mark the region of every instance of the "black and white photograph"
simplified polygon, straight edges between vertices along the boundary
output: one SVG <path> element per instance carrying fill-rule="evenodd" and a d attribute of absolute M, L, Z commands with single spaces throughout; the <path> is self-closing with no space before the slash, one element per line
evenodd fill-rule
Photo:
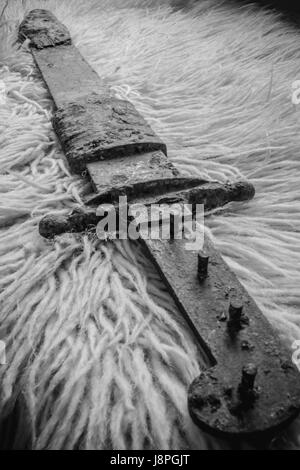
<path fill-rule="evenodd" d="M 201 464 L 200 451 L 292 451 L 300 447 L 300 2 L 265 0 L 0 0 L 0 451 L 99 451 L 98 464 L 114 468 L 189 467 Z"/>

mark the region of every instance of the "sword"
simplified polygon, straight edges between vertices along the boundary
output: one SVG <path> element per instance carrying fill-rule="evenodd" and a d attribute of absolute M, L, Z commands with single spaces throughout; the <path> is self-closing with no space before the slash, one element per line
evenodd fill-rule
<path fill-rule="evenodd" d="M 254 197 L 254 188 L 249 182 L 243 181 L 225 184 L 182 175 L 168 158 L 166 146 L 130 102 L 116 98 L 73 45 L 69 31 L 47 10 L 38 9 L 30 11 L 19 27 L 19 41 L 29 40 L 31 52 L 55 105 L 53 126 L 60 141 L 71 171 L 90 179 L 94 191 L 85 201 L 86 207 L 74 211 L 67 216 L 47 215 L 40 221 L 39 230 L 42 237 L 51 238 L 66 232 L 81 232 L 95 229 L 103 217 L 97 211 L 97 207 L 109 203 L 119 211 L 118 198 L 126 196 L 131 205 L 139 203 L 149 208 L 153 204 L 204 204 L 206 212 L 234 201 L 245 201 Z M 196 253 L 185 249 L 185 241 L 176 237 L 174 217 L 171 221 L 171 236 L 169 240 L 148 238 L 140 229 L 140 243 L 156 267 L 175 302 L 208 358 L 210 365 L 190 385 L 187 395 L 188 406 L 192 419 L 205 431 L 221 437 L 268 437 L 282 429 L 298 415 L 300 407 L 300 385 L 298 371 L 291 361 L 290 355 L 254 301 L 229 268 L 206 234 L 202 250 Z"/>

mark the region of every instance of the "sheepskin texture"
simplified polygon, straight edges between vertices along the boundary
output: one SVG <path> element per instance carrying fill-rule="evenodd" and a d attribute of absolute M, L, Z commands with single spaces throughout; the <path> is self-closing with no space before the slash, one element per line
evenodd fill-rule
<path fill-rule="evenodd" d="M 207 216 L 206 225 L 221 253 L 290 349 L 293 341 L 300 338 L 300 192 L 300 158 L 299 107 L 291 102 L 292 83 L 299 78 L 300 32 L 277 14 L 251 5 L 238 7 L 225 1 L 207 0 L 193 2 L 153 0 L 56 0 L 0 1 L 0 162 L 0 225 L 0 338 L 6 342 L 6 365 L 0 365 L 1 447 L 43 449 L 191 449 L 248 448 L 254 444 L 219 440 L 205 434 L 192 423 L 187 410 L 187 387 L 203 368 L 205 359 L 173 303 L 157 273 L 135 243 L 126 241 L 104 243 L 89 235 L 64 235 L 52 241 L 43 240 L 38 233 L 39 219 L 50 211 L 65 214 L 84 203 L 82 198 L 91 189 L 87 180 L 70 174 L 51 124 L 53 104 L 34 64 L 26 40 L 21 46 L 17 41 L 17 28 L 26 13 L 33 8 L 48 8 L 69 28 L 75 44 L 86 59 L 117 95 L 132 101 L 168 146 L 170 158 L 186 173 L 224 182 L 247 177 L 256 187 L 256 199 L 247 203 L 234 203 Z M 284 434 L 265 445 L 269 447 L 299 447 L 300 423 L 296 421 Z"/>

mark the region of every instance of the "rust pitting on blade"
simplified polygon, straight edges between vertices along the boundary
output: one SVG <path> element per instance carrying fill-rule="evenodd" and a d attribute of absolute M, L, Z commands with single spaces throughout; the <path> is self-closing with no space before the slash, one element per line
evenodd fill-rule
<path fill-rule="evenodd" d="M 185 251 L 180 242 L 174 241 L 144 240 L 150 256 L 158 268 L 180 310 L 184 315 L 210 358 L 215 359 L 215 366 L 201 374 L 192 384 L 189 391 L 188 404 L 191 416 L 198 425 L 209 432 L 222 436 L 239 435 L 251 436 L 257 433 L 269 434 L 284 426 L 297 415 L 289 406 L 299 407 L 299 395 L 300 389 L 297 370 L 291 365 L 292 369 L 288 382 L 282 377 L 286 374 L 277 358 L 280 350 L 280 357 L 287 356 L 270 326 L 264 318 L 256 305 L 209 242 L 209 253 L 210 257 L 208 275 L 200 284 L 197 276 L 198 260 L 196 253 Z M 257 385 L 247 392 L 239 384 L 243 366 L 250 361 L 259 364 L 260 370 L 271 369 L 270 374 L 259 373 Z M 228 321 L 220 322 L 220 315 L 228 310 L 229 304 L 234 296 L 243 299 L 243 309 L 240 319 L 241 323 L 238 328 L 232 330 L 227 326 Z M 212 394 L 221 401 L 221 405 L 217 412 L 212 412 L 209 402 Z M 275 413 L 272 418 L 270 413 L 283 407 L 285 411 L 280 416 Z M 224 394 L 225 387 L 233 387 L 230 396 Z M 265 353 L 265 341 L 272 355 Z M 292 392 L 289 401 L 286 400 L 286 391 Z M 218 428 L 215 423 L 215 414 L 218 414 Z"/>
<path fill-rule="evenodd" d="M 298 412 L 298 403 L 294 396 L 289 395 L 282 399 L 282 403 L 274 401 L 271 391 L 265 389 L 260 385 L 254 385 L 254 383 L 239 383 L 227 376 L 225 368 L 221 377 L 216 374 L 216 367 L 215 365 L 213 377 L 209 370 L 205 371 L 201 376 L 194 380 L 190 388 L 188 402 L 190 411 L 192 418 L 206 430 L 222 437 L 229 436 L 240 436 L 249 437 L 253 435 L 258 436 L 262 433 L 270 437 L 297 416 Z M 210 404 L 211 402 L 221 404 L 218 407 L 218 417 L 216 422 L 215 415 L 215 410 Z M 237 383 L 233 385 L 227 381 Z M 253 426 L 256 428 L 253 433 Z M 210 398 L 213 394 L 214 399 Z"/>

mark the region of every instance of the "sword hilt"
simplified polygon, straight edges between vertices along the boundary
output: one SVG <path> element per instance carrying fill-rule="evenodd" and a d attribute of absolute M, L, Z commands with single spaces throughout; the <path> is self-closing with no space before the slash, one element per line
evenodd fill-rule
<path fill-rule="evenodd" d="M 207 211 L 223 206 L 232 201 L 246 201 L 252 199 L 255 193 L 253 185 L 246 181 L 238 181 L 234 183 L 226 183 L 224 184 L 212 181 L 202 182 L 202 184 L 193 188 L 175 192 L 170 192 L 166 194 L 149 198 L 146 198 L 141 195 L 141 201 L 146 205 L 168 203 L 168 201 L 177 202 L 184 202 L 188 204 L 204 204 L 204 210 Z M 39 224 L 39 231 L 40 235 L 46 238 L 52 238 L 67 232 L 82 232 L 95 227 L 102 217 L 96 215 L 96 210 L 88 210 L 84 207 L 73 210 L 70 215 L 49 214 L 42 218 Z M 118 207 L 116 195 L 124 194 L 124 191 L 118 193 L 114 193 L 114 199 L 109 192 L 106 198 L 104 193 L 99 200 L 102 204 L 116 200 L 115 206 Z M 183 186 L 187 186 L 191 181 L 195 183 L 195 179 L 185 177 Z M 140 198 L 131 199 L 132 203 L 138 202 Z M 175 186 L 178 186 L 178 179 Z"/>

